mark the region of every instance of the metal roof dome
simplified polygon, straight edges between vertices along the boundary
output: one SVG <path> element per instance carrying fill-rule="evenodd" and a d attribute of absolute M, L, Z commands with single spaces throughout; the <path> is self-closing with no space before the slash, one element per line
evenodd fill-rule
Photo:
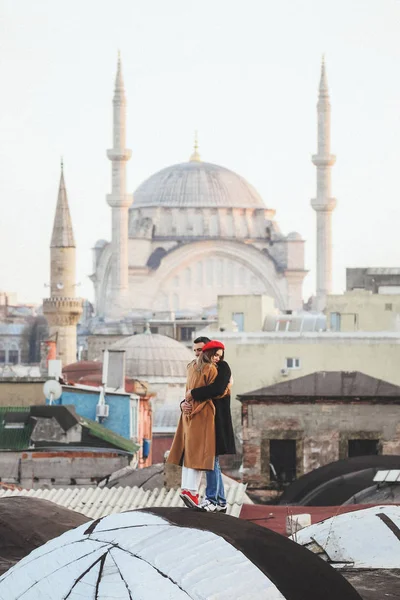
<path fill-rule="evenodd" d="M 223 167 L 191 158 L 189 162 L 178 164 L 165 168 L 151 176 L 140 185 L 134 194 L 134 200 L 131 207 L 132 209 L 150 206 L 172 207 L 185 208 L 191 207 L 195 208 L 214 207 L 258 208 L 265 209 L 266 207 L 258 192 L 241 176 Z"/>
<path fill-rule="evenodd" d="M 125 350 L 126 368 L 126 376 L 155 382 L 154 381 L 160 378 L 164 381 L 168 378 L 175 378 L 186 380 L 186 369 L 188 364 L 193 358 L 192 354 L 188 348 L 179 342 L 169 337 L 158 334 L 147 333 L 129 336 L 128 338 L 117 341 L 110 347 L 113 349 Z"/>

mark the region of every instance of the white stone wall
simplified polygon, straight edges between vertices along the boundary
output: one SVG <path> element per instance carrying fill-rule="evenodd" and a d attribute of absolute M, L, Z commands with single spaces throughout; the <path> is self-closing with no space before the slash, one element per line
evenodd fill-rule
<path fill-rule="evenodd" d="M 305 273 L 299 268 L 301 260 L 294 262 L 296 269 L 278 272 L 275 263 L 268 254 L 257 249 L 250 244 L 245 244 L 239 241 L 217 240 L 205 240 L 179 245 L 173 242 L 175 249 L 165 256 L 157 270 L 131 266 L 129 276 L 129 292 L 127 300 L 127 311 L 136 309 L 171 310 L 201 310 L 208 306 L 217 305 L 217 295 L 248 294 L 266 294 L 274 298 L 277 307 L 281 309 L 300 309 L 302 304 L 302 283 Z M 105 249 L 104 255 L 99 262 L 96 278 L 97 293 L 96 302 L 98 314 L 108 316 L 108 308 L 112 302 L 110 274 L 110 253 Z M 135 240 L 131 240 L 130 253 L 135 254 Z M 286 248 L 287 242 L 281 244 L 283 253 L 287 255 Z M 298 250 L 302 255 L 303 245 L 300 241 Z"/>

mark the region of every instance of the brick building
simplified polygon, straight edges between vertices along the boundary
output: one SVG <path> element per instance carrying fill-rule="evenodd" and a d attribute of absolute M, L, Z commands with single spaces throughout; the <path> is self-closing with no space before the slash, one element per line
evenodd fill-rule
<path fill-rule="evenodd" d="M 243 441 L 243 470 L 244 480 L 252 489 L 280 489 L 303 474 L 333 461 L 353 456 L 373 454 L 400 454 L 400 387 L 358 372 L 318 372 L 240 395 L 238 398 L 242 405 Z"/>

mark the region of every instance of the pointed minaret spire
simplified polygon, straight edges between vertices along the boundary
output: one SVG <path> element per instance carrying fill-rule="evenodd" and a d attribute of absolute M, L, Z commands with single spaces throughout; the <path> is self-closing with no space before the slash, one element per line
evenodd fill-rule
<path fill-rule="evenodd" d="M 113 148 L 107 151 L 107 155 L 112 163 L 112 187 L 111 194 L 107 195 L 107 201 L 112 210 L 112 270 L 112 296 L 109 306 L 109 316 L 116 318 L 122 317 L 125 309 L 128 290 L 128 210 L 133 201 L 132 196 L 126 193 L 126 164 L 131 156 L 131 150 L 126 148 L 126 101 L 122 71 L 122 67 L 120 54 L 118 54 L 117 70 L 113 103 Z"/>
<path fill-rule="evenodd" d="M 76 297 L 76 256 L 75 243 L 64 178 L 63 160 L 61 158 L 61 172 L 57 203 L 50 249 L 50 298 L 45 299 L 43 303 L 43 312 L 48 322 L 50 330 L 50 338 L 56 340 L 57 359 L 61 359 L 64 366 L 76 361 L 77 351 L 77 339 L 76 326 L 82 313 L 82 300 Z"/>
<path fill-rule="evenodd" d="M 198 133 L 199 132 L 195 131 L 194 146 L 194 150 L 191 156 L 190 157 L 190 162 L 201 162 L 201 158 L 199 153 L 198 150 L 199 146 L 198 145 Z"/>
<path fill-rule="evenodd" d="M 325 55 L 322 55 L 321 68 L 321 73 L 319 89 L 319 94 L 320 98 L 323 97 L 329 97 L 329 93 L 327 79 L 325 61 Z"/>
<path fill-rule="evenodd" d="M 116 75 L 115 84 L 115 95 L 116 95 L 121 92 L 124 96 L 125 95 L 124 84 L 122 69 L 121 54 L 119 50 L 118 52 L 117 71 Z"/>
<path fill-rule="evenodd" d="M 61 158 L 61 171 L 57 203 L 50 248 L 62 247 L 66 248 L 71 247 L 75 248 L 75 243 L 71 219 L 68 202 L 67 194 L 64 177 L 63 161 Z"/>
<path fill-rule="evenodd" d="M 330 153 L 331 119 L 331 110 L 326 73 L 325 61 L 323 56 L 321 67 L 321 74 L 317 107 L 318 123 L 318 153 L 311 158 L 317 169 L 317 193 L 316 198 L 312 199 L 311 204 L 316 213 L 317 219 L 317 270 L 316 309 L 321 311 L 325 309 L 326 303 L 326 296 L 332 292 L 332 213 L 336 205 L 336 200 L 331 195 L 331 169 L 337 158 Z"/>

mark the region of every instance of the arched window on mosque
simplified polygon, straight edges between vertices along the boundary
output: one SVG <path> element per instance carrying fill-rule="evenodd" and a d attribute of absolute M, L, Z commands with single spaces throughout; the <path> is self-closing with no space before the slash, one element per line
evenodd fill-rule
<path fill-rule="evenodd" d="M 188 268 L 186 268 L 184 273 L 185 283 L 186 286 L 190 287 L 192 282 L 191 270 L 188 266 Z"/>
<path fill-rule="evenodd" d="M 206 263 L 206 283 L 208 286 L 212 286 L 214 282 L 214 270 L 213 272 L 214 265 L 212 259 L 208 259 Z"/>
<path fill-rule="evenodd" d="M 235 237 L 234 226 L 234 222 L 233 218 L 232 209 L 228 209 L 226 214 L 225 217 L 225 226 L 226 236 L 230 238 Z"/>
<path fill-rule="evenodd" d="M 200 260 L 196 265 L 196 275 L 197 285 L 202 286 L 203 284 L 203 264 Z"/>
<path fill-rule="evenodd" d="M 222 259 L 216 259 L 215 262 L 215 276 L 216 282 L 218 287 L 221 287 L 223 284 L 223 266 Z"/>
<path fill-rule="evenodd" d="M 240 237 L 248 237 L 248 229 L 247 225 L 246 218 L 245 210 L 241 209 L 240 208 L 237 212 L 238 218 L 237 217 L 237 222 L 239 230 Z"/>
<path fill-rule="evenodd" d="M 194 236 L 200 236 L 204 235 L 203 214 L 201 210 L 200 209 L 196 209 L 194 215 L 193 232 Z"/>
<path fill-rule="evenodd" d="M 212 210 L 209 217 L 209 233 L 210 237 L 216 237 L 219 235 L 218 216 L 217 212 L 216 210 Z"/>
<path fill-rule="evenodd" d="M 170 209 L 166 208 L 163 212 L 164 214 L 162 215 L 164 232 L 165 235 L 172 235 L 173 231 L 173 224 L 172 213 Z M 175 229 L 176 231 L 176 226 Z"/>

